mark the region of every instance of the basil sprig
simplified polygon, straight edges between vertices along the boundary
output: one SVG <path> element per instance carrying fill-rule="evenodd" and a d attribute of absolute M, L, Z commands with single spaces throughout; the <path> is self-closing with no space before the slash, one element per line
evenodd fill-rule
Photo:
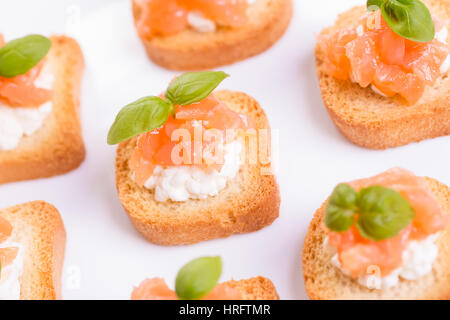
<path fill-rule="evenodd" d="M 414 210 L 408 201 L 397 191 L 381 186 L 373 186 L 361 189 L 358 193 L 350 186 L 346 184 L 340 184 L 334 190 L 325 208 L 325 225 L 331 230 L 337 232 L 346 232 L 354 223 L 362 236 L 370 240 L 379 241 L 394 237 L 412 221 L 415 215 Z"/>
<path fill-rule="evenodd" d="M 222 261 L 220 257 L 201 257 L 203 258 L 198 258 L 188 263 L 180 269 L 177 275 L 175 286 L 175 291 L 178 297 L 182 300 L 197 300 L 203 298 L 215 288 L 222 272 Z"/>
<path fill-rule="evenodd" d="M 392 30 L 397 34 L 406 39 L 418 42 L 429 42 L 433 40 L 435 36 L 435 26 L 430 11 L 424 3 L 418 0 L 367 0 L 367 6 L 368 10 L 373 11 L 380 10 L 384 19 Z"/>
<path fill-rule="evenodd" d="M 3 46 L 0 50 L 0 76 L 10 78 L 24 74 L 34 67 L 46 56 L 50 49 L 51 45 L 51 41 L 46 37 L 39 35 L 30 35 L 10 41 Z"/>
<path fill-rule="evenodd" d="M 108 133 L 107 142 L 110 145 L 117 144 L 137 135 L 156 129 L 163 125 L 167 120 L 169 113 L 174 114 L 176 105 L 189 105 L 200 101 L 207 97 L 228 75 L 222 72 L 205 71 L 207 72 L 192 72 L 183 74 L 172 81 L 165 93 L 166 101 L 159 97 L 153 96 L 142 98 L 124 107 L 118 114 Z"/>

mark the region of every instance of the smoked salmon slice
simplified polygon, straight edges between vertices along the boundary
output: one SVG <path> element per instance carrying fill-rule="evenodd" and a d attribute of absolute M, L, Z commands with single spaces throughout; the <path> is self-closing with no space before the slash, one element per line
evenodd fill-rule
<path fill-rule="evenodd" d="M 410 240 L 421 240 L 446 228 L 450 221 L 450 215 L 443 210 L 432 192 L 428 187 L 424 178 L 418 177 L 406 170 L 399 168 L 394 168 L 373 177 L 354 181 L 349 183 L 357 191 L 364 188 L 376 185 L 383 186 L 398 191 L 411 205 L 415 212 L 415 216 L 411 224 L 401 231 L 398 235 L 393 238 L 380 241 L 372 241 L 361 236 L 357 228 L 353 226 L 345 232 L 333 232 L 327 229 L 329 245 L 337 249 L 341 267 L 355 277 L 366 271 L 368 266 L 375 265 L 379 267 L 382 275 L 387 275 L 402 264 L 402 254 Z"/>
<path fill-rule="evenodd" d="M 344 80 L 350 80 L 365 88 L 371 85 L 390 98 L 397 94 L 404 98 L 409 104 L 414 104 L 423 96 L 426 86 L 434 84 L 441 74 L 441 67 L 450 52 L 449 45 L 436 39 L 427 43 L 416 42 L 405 39 L 393 32 L 384 20 L 379 11 L 367 14 L 361 20 L 357 27 L 350 29 L 344 29 L 332 34 L 318 36 L 319 45 L 325 53 L 326 72 L 337 79 Z M 435 24 L 438 31 L 445 27 L 445 24 L 436 19 Z"/>
<path fill-rule="evenodd" d="M 233 27 L 236 28 L 240 27 L 246 24 L 248 19 L 247 12 L 249 5 L 247 0 L 181 0 L 180 2 L 191 11 L 195 11 L 196 10 L 201 12 L 209 19 L 214 21 L 220 25 Z"/>
<path fill-rule="evenodd" d="M 52 94 L 50 90 L 39 88 L 35 86 L 34 82 L 40 74 L 43 64 L 43 60 L 40 63 L 25 74 L 10 78 L 0 77 L 0 100 L 12 107 L 38 107 L 51 99 Z M 0 34 L 0 47 L 4 45 L 5 43 L 2 36 Z"/>
<path fill-rule="evenodd" d="M 133 290 L 131 297 L 132 300 L 179 300 L 175 292 L 169 288 L 164 280 L 160 278 L 145 279 L 140 285 Z M 219 284 L 208 294 L 201 300 L 238 300 L 242 299 L 240 292 L 236 289 L 231 287 L 226 284 Z"/>
<path fill-rule="evenodd" d="M 11 223 L 10 225 L 9 221 L 1 217 L 0 218 L 0 243 L 6 240 L 11 236 L 12 230 L 13 229 Z"/>
<path fill-rule="evenodd" d="M 1 267 L 3 268 L 10 264 L 14 261 L 17 256 L 19 249 L 18 247 L 7 247 L 3 248 L 0 248 L 0 259 Z"/>
<path fill-rule="evenodd" d="M 187 17 L 188 11 L 179 5 L 177 0 L 133 0 L 142 10 L 141 17 L 137 22 L 137 29 L 140 36 L 145 38 L 149 38 L 155 35 L 167 36 L 178 33 L 184 30 L 188 26 Z"/>
<path fill-rule="evenodd" d="M 246 116 L 232 111 L 212 94 L 200 102 L 185 106 L 176 106 L 175 119 L 171 114 L 163 126 L 153 131 L 142 134 L 138 136 L 137 145 L 132 154 L 129 164 L 131 169 L 134 174 L 134 179 L 137 184 L 143 185 L 152 174 L 156 166 L 169 166 L 186 165 L 191 166 L 195 165 L 207 169 L 214 169 L 219 170 L 223 166 L 215 161 L 211 164 L 207 152 L 214 143 L 223 144 L 225 141 L 227 130 L 246 130 L 254 127 L 254 122 Z M 217 130 L 221 133 L 219 142 L 214 139 L 210 141 L 205 141 L 203 133 L 211 129 Z M 174 132 L 180 129 L 184 129 L 177 132 L 188 134 L 189 141 L 189 145 L 184 145 L 182 141 L 172 140 Z M 175 147 L 179 147 L 182 153 L 176 153 L 177 157 L 174 158 Z M 209 156 L 214 158 L 214 154 Z M 186 150 L 191 151 L 185 153 Z"/>
<path fill-rule="evenodd" d="M 131 297 L 132 300 L 177 300 L 178 298 L 174 291 L 169 288 L 163 279 L 159 278 L 153 278 L 151 279 L 147 279 L 143 281 L 140 285 L 133 290 Z"/>
<path fill-rule="evenodd" d="M 222 26 L 237 28 L 243 26 L 248 21 L 247 10 L 249 5 L 247 0 L 133 0 L 136 6 L 141 8 L 141 14 L 136 24 L 138 32 L 141 37 L 148 38 L 159 35 L 168 36 L 178 33 L 184 30 L 188 27 L 188 15 L 190 11 L 200 12 L 207 18 Z"/>

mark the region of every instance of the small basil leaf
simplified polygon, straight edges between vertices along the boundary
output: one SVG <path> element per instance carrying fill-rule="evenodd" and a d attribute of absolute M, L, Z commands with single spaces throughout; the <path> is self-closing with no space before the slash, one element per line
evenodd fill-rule
<path fill-rule="evenodd" d="M 0 76 L 10 78 L 24 74 L 39 63 L 47 54 L 49 52 L 51 45 L 51 41 L 46 37 L 39 35 L 30 35 L 13 40 L 5 44 L 0 50 Z"/>
<path fill-rule="evenodd" d="M 385 0 L 368 0 L 367 3 L 367 9 L 370 11 L 376 11 L 380 9 Z"/>
<path fill-rule="evenodd" d="M 117 144 L 142 133 L 150 131 L 160 127 L 165 123 L 169 115 L 170 104 L 158 97 L 151 96 L 142 98 L 128 105 L 121 109 L 109 131 L 107 141 L 111 145 Z"/>
<path fill-rule="evenodd" d="M 188 263 L 179 270 L 176 280 L 175 290 L 178 297 L 183 300 L 197 300 L 204 297 L 214 289 L 222 273 L 222 261 L 220 257 L 203 257 L 194 260 Z"/>
<path fill-rule="evenodd" d="M 360 190 L 358 198 L 359 214 L 356 225 L 362 236 L 371 240 L 378 241 L 394 237 L 413 220 L 415 213 L 409 202 L 398 192 L 394 190 L 380 186 L 373 186 Z"/>
<path fill-rule="evenodd" d="M 433 40 L 435 36 L 435 26 L 430 12 L 425 4 L 418 0 L 388 0 L 383 3 L 381 7 L 381 11 L 384 19 L 393 31 L 402 37 L 412 41 L 421 42 L 429 42 Z"/>
<path fill-rule="evenodd" d="M 356 208 L 357 194 L 355 190 L 347 184 L 339 184 L 334 190 L 327 203 L 325 209 L 325 224 L 330 230 L 338 232 L 343 232 L 349 229 L 353 225 L 354 221 L 354 217 L 356 212 Z"/>
<path fill-rule="evenodd" d="M 173 80 L 170 84 L 164 96 L 175 105 L 189 105 L 200 101 L 206 98 L 223 80 L 229 76 L 223 72 L 203 71 L 205 72 L 195 72 L 185 73 Z"/>

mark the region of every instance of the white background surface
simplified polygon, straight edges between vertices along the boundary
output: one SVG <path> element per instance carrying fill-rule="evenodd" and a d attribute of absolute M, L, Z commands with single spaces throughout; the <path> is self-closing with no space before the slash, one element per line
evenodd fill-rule
<path fill-rule="evenodd" d="M 322 104 L 315 74 L 313 51 L 316 35 L 323 27 L 332 24 L 337 14 L 356 4 L 365 4 L 364 0 L 319 0 L 313 1 L 295 0 L 296 8 L 292 23 L 285 37 L 271 49 L 258 57 L 221 69 L 232 75 L 220 88 L 244 91 L 258 99 L 267 113 L 273 129 L 279 132 L 278 178 L 282 200 L 280 217 L 273 225 L 258 232 L 181 247 L 161 247 L 150 244 L 133 228 L 120 204 L 115 190 L 114 167 L 115 148 L 106 145 L 106 134 L 116 114 L 122 106 L 143 96 L 159 94 L 175 74 L 155 66 L 148 60 L 134 29 L 129 0 L 27 0 L 0 0 L 0 31 L 9 39 L 31 33 L 50 35 L 56 33 L 69 33 L 78 39 L 84 51 L 87 66 L 82 87 L 82 120 L 87 151 L 87 159 L 78 170 L 56 178 L 0 186 L 0 208 L 32 200 L 45 200 L 55 205 L 61 212 L 67 231 L 67 243 L 63 279 L 63 297 L 67 299 L 128 299 L 133 287 L 146 277 L 163 276 L 171 285 L 178 270 L 185 262 L 202 255 L 221 255 L 224 262 L 222 280 L 247 278 L 261 274 L 272 279 L 282 299 L 306 299 L 301 268 L 301 251 L 310 218 L 338 182 L 369 176 L 394 166 L 402 166 L 420 175 L 432 176 L 450 185 L 450 137 L 444 137 L 386 151 L 370 151 L 351 144 L 340 135 L 329 118 Z"/>

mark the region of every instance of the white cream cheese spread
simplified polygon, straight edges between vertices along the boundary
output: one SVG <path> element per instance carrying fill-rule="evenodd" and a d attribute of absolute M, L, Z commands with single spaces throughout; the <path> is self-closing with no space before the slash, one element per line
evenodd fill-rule
<path fill-rule="evenodd" d="M 241 166 L 241 161 L 240 156 L 242 149 L 242 145 L 240 141 L 234 141 L 224 146 L 224 163 L 221 171 L 214 170 L 211 172 L 206 172 L 201 168 L 194 166 L 173 166 L 164 168 L 157 165 L 153 174 L 144 185 L 147 189 L 155 191 L 155 200 L 162 202 L 169 200 L 180 202 L 192 199 L 205 199 L 210 196 L 215 196 L 222 190 L 226 188 L 227 182 L 235 177 L 239 171 Z"/>
<path fill-rule="evenodd" d="M 1 268 L 0 285 L 0 300 L 20 300 L 20 280 L 23 270 L 23 266 L 24 262 L 23 257 L 23 249 L 22 245 L 18 243 L 9 242 L 5 242 L 0 244 L 0 248 L 13 247 L 18 247 L 19 249 L 16 257 L 12 263 L 6 266 Z"/>
<path fill-rule="evenodd" d="M 403 262 L 401 266 L 388 275 L 383 277 L 376 276 L 370 272 L 363 274 L 358 277 L 358 283 L 370 289 L 388 289 L 395 286 L 399 283 L 400 278 L 407 280 L 415 280 L 431 272 L 432 266 L 438 255 L 438 249 L 436 242 L 439 234 L 434 234 L 420 241 L 411 240 L 402 254 L 402 258 Z M 348 275 L 346 271 L 341 268 L 337 253 L 333 255 L 331 260 L 332 264 L 344 273 Z M 326 247 L 328 242 L 326 239 L 325 243 Z"/>
<path fill-rule="evenodd" d="M 0 103 L 0 151 L 11 150 L 17 148 L 23 136 L 30 136 L 42 127 L 44 121 L 51 112 L 53 106 L 52 102 L 47 102 L 38 107 L 15 107 L 13 108 L 4 103 Z M 46 65 L 43 68 L 34 83 L 36 87 L 49 90 L 52 89 L 54 79 L 53 75 Z"/>
<path fill-rule="evenodd" d="M 199 32 L 213 32 L 216 30 L 216 26 L 215 22 L 211 20 L 206 18 L 201 12 L 193 11 L 188 13 L 188 22 L 191 27 L 195 30 Z"/>

